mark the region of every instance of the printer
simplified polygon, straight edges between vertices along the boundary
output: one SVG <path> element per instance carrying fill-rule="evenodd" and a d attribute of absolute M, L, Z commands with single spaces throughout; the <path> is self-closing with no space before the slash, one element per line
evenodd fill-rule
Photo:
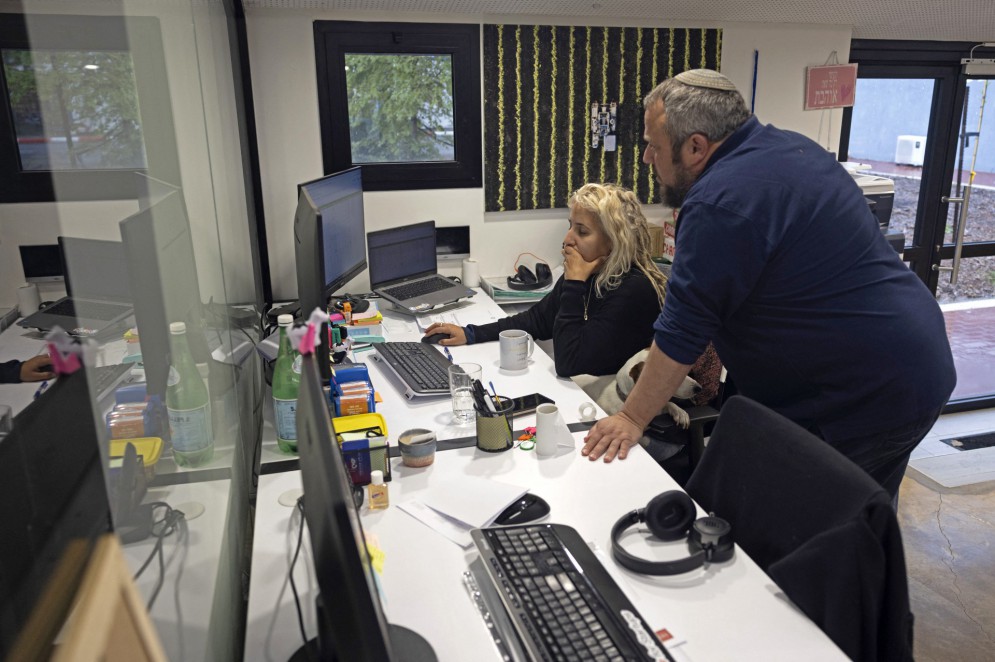
<path fill-rule="evenodd" d="M 878 222 L 882 233 L 887 233 L 894 202 L 895 189 L 893 180 L 880 176 L 865 173 L 872 166 L 851 162 L 841 163 L 860 188 Z"/>

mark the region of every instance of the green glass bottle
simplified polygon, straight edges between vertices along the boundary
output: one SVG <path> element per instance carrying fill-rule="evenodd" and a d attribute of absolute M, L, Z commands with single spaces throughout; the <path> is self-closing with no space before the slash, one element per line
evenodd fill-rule
<path fill-rule="evenodd" d="M 273 372 L 272 387 L 275 426 L 279 448 L 284 452 L 297 453 L 296 419 L 296 409 L 301 377 L 301 356 L 291 347 L 287 332 L 294 318 L 288 314 L 278 316 L 279 332 L 279 349 Z"/>
<path fill-rule="evenodd" d="M 174 459 L 179 466 L 197 466 L 209 461 L 213 456 L 214 446 L 211 425 L 208 390 L 191 354 L 186 335 L 186 325 L 182 322 L 170 323 L 172 362 L 167 383 L 166 402 Z"/>

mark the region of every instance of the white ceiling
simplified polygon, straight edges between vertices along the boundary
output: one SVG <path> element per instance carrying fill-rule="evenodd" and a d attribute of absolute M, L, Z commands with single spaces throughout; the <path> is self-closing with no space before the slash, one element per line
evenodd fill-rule
<path fill-rule="evenodd" d="M 767 0 L 242 0 L 246 8 L 412 12 L 473 15 L 563 17 L 592 19 L 600 17 L 614 22 L 625 18 L 646 20 L 656 17 L 668 24 L 684 22 L 691 28 L 703 23 L 705 27 L 724 22 L 792 23 L 853 26 L 853 38 L 900 39 L 954 41 L 995 41 L 995 2 L 991 0 Z"/>

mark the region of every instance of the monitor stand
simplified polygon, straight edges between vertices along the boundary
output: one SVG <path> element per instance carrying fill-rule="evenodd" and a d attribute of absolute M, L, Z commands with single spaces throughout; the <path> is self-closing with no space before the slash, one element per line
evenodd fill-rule
<path fill-rule="evenodd" d="M 412 630 L 398 625 L 388 624 L 388 632 L 394 657 L 397 662 L 437 662 L 437 658 L 431 646 L 425 638 Z M 300 647 L 289 660 L 289 662 L 314 662 L 318 660 L 324 660 L 319 653 L 318 637 L 309 640 L 306 645 Z M 331 660 L 338 660 L 334 656 Z"/>

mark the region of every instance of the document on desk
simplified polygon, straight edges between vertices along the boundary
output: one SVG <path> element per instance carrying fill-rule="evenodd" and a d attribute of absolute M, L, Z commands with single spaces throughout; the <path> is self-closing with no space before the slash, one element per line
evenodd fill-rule
<path fill-rule="evenodd" d="M 472 544 L 469 533 L 471 529 L 487 526 L 510 504 L 520 498 L 527 492 L 527 488 L 478 477 L 457 476 L 435 483 L 421 495 L 420 499 L 403 502 L 398 507 L 466 549 Z"/>

